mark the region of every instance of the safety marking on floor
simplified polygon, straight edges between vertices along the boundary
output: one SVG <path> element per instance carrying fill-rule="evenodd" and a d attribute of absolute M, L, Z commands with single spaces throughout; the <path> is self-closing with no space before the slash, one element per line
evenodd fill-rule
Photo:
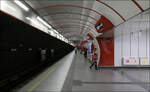
<path fill-rule="evenodd" d="M 135 84 L 133 85 L 138 84 L 150 84 L 150 82 L 82 82 L 81 80 L 81 83 L 88 84 Z"/>
<path fill-rule="evenodd" d="M 49 72 L 41 77 L 40 80 L 39 80 L 26 92 L 31 92 L 43 82 L 41 81 L 44 81 L 50 74 L 56 70 L 57 66 L 58 66 L 63 62 L 59 62 L 55 64 L 53 69 L 52 67 Z M 69 53 L 67 56 L 70 55 Z M 66 57 L 66 56 L 65 55 L 65 57 Z"/>
<path fill-rule="evenodd" d="M 28 91 L 28 92 L 32 92 L 36 87 L 40 85 L 42 81 L 44 81 L 55 69 L 56 71 L 57 66 L 61 63 L 57 63 L 55 67 L 51 69 L 50 70 L 47 74 L 43 75 L 43 77 L 34 84 Z"/>

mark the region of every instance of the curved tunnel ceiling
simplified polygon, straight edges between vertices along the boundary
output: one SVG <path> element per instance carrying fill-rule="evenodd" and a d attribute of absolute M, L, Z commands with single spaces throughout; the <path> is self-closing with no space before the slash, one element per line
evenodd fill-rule
<path fill-rule="evenodd" d="M 78 24 L 74 23 L 76 24 L 65 24 L 57 26 L 53 26 L 56 28 L 63 28 L 61 29 L 68 28 L 77 28 L 78 26 L 78 29 L 87 28 L 88 30 L 86 31 L 90 30 L 88 31 L 94 30 L 87 25 L 82 25 Z M 77 31 L 78 31 L 78 30 L 77 29 Z"/>
<path fill-rule="evenodd" d="M 93 19 L 95 21 L 97 21 L 97 19 L 91 16 L 85 14 L 74 12 L 56 12 L 52 13 L 49 13 L 45 15 L 42 15 L 43 17 L 56 15 L 65 14 L 77 15 L 87 17 Z"/>
<path fill-rule="evenodd" d="M 88 27 L 84 25 L 87 25 L 94 29 L 94 26 L 101 16 L 102 15 L 106 17 L 108 19 L 116 26 L 124 22 L 134 16 L 142 12 L 150 7 L 149 4 L 149 0 L 108 0 L 73 0 L 60 0 L 62 1 L 54 0 L 48 0 L 44 1 L 34 0 L 28 1 L 30 0 L 24 0 L 34 9 L 46 20 L 51 24 L 54 26 L 60 27 L 58 29 L 61 34 L 64 35 L 66 29 L 67 27 L 71 32 L 66 31 L 72 35 L 72 34 L 70 33 L 76 30 L 79 33 L 81 33 L 87 30 L 87 28 Z M 64 25 L 71 24 L 70 26 L 65 26 L 60 24 L 66 24 Z M 97 35 L 99 34 L 95 31 L 94 34 Z M 71 27 L 74 25 L 76 25 L 76 27 Z M 89 29 L 88 30 L 89 31 L 94 32 Z M 78 39 L 77 35 L 76 36 Z"/>
<path fill-rule="evenodd" d="M 54 23 L 58 24 L 59 28 L 61 26 L 68 25 L 66 26 L 74 24 L 72 25 L 76 24 L 75 25 L 87 26 L 89 29 L 94 30 L 95 30 L 95 28 L 91 26 L 84 23 L 76 22 L 64 22 L 66 23 L 62 22 L 56 22 Z"/>
<path fill-rule="evenodd" d="M 92 25 L 96 25 L 90 21 L 88 21 L 83 19 L 77 18 L 71 18 L 63 17 L 61 18 L 54 18 L 56 19 L 52 18 L 54 19 L 50 19 L 47 21 L 67 21 L 65 22 L 70 21 L 68 22 L 73 21 L 77 21 L 82 22 L 80 21 L 84 22 L 87 22 L 91 24 Z M 68 20 L 66 20 L 66 19 L 67 19 Z"/>
<path fill-rule="evenodd" d="M 82 13 L 77 13 L 77 12 L 53 12 L 53 13 L 49 13 L 45 15 L 42 15 L 43 17 L 50 16 L 52 17 L 51 20 L 53 20 L 55 25 L 58 25 L 59 26 L 58 21 L 62 22 L 60 20 L 54 20 L 57 19 L 57 17 L 58 15 L 65 15 L 65 14 L 69 14 L 74 16 L 74 15 L 83 16 L 91 19 L 91 20 L 93 20 L 93 21 L 90 21 L 90 23 L 92 23 L 93 25 L 91 26 L 92 29 L 92 26 L 94 27 L 94 24 L 96 24 L 96 23 L 98 19 L 94 18 L 94 17 L 85 14 L 82 14 Z M 80 22 L 89 23 L 88 20 L 86 22 L 85 19 L 82 19 L 80 18 L 80 20 L 76 18 L 72 17 L 70 19 L 74 20 L 74 19 L 79 20 L 79 24 L 81 24 Z M 65 19 L 65 20 L 68 20 L 68 18 Z M 93 34 L 96 34 L 96 32 L 93 33 Z M 68 23 L 67 21 L 65 21 L 65 23 L 67 22 Z M 56 17 L 53 17 L 53 15 Z M 84 20 L 84 21 L 81 21 L 81 20 Z M 62 28 L 62 31 L 63 31 L 63 28 Z M 93 28 L 93 30 L 96 30 Z M 70 23 L 72 23 L 71 21 Z M 88 24 L 90 26 L 90 24 Z M 79 28 L 77 27 L 77 28 Z M 86 28 L 85 29 L 86 30 Z M 57 15 L 57 16 L 56 16 Z M 59 18 L 59 17 L 58 17 Z M 83 23 L 82 23 L 83 24 Z M 54 26 L 55 27 L 55 26 Z M 61 31 L 60 31 L 61 32 Z M 93 32 L 93 31 L 92 31 Z"/>
<path fill-rule="evenodd" d="M 54 7 L 61 7 L 59 8 L 64 7 L 68 7 L 79 8 L 88 10 L 93 12 L 101 16 L 102 14 L 99 12 L 90 8 L 85 7 L 76 5 L 73 5 L 69 4 L 71 5 L 67 4 L 59 4 L 55 5 L 51 5 L 45 6 L 38 8 L 35 9 L 38 10 Z"/>

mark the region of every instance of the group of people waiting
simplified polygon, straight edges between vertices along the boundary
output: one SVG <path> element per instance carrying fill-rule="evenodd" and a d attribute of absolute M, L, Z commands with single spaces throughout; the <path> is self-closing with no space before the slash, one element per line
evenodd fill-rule
<path fill-rule="evenodd" d="M 94 49 L 91 56 L 92 60 L 91 58 L 92 62 L 90 68 L 91 70 L 93 66 L 95 66 L 95 70 L 98 70 L 97 62 L 98 58 L 97 53 L 97 49 L 95 47 Z M 87 58 L 87 50 L 86 49 L 82 50 L 78 48 L 75 48 L 75 52 L 76 54 L 79 50 L 80 53 L 83 53 L 85 58 Z"/>

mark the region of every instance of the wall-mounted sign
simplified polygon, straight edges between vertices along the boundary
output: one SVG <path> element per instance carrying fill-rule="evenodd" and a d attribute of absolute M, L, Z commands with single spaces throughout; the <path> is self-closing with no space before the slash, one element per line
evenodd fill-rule
<path fill-rule="evenodd" d="M 140 65 L 149 65 L 150 63 L 150 62 L 147 57 L 141 57 L 140 60 Z"/>
<path fill-rule="evenodd" d="M 103 25 L 100 21 L 97 26 L 96 24 L 96 30 L 99 30 L 103 28 Z"/>
<path fill-rule="evenodd" d="M 101 16 L 99 20 L 96 22 L 95 27 L 96 31 L 102 33 L 106 31 L 108 31 L 112 29 L 113 29 L 114 26 L 110 20 L 103 16 Z"/>
<path fill-rule="evenodd" d="M 124 57 L 123 61 L 123 65 L 139 65 L 139 58 L 135 57 Z"/>
<path fill-rule="evenodd" d="M 123 60 L 123 65 L 130 65 L 131 62 L 129 57 L 124 57 Z"/>

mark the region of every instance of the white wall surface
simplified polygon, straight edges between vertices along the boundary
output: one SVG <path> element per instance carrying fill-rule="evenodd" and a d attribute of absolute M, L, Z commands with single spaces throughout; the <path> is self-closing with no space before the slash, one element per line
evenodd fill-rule
<path fill-rule="evenodd" d="M 114 63 L 115 61 L 115 66 L 118 67 L 122 66 L 122 61 L 123 57 L 138 57 L 138 58 L 142 57 L 146 57 L 150 58 L 150 18 L 150 9 L 148 9 L 148 10 L 137 16 L 120 25 L 116 27 L 114 33 L 115 31 L 115 49 L 114 47 L 115 54 L 115 58 Z M 150 59 L 149 58 L 149 63 L 150 61 Z"/>

